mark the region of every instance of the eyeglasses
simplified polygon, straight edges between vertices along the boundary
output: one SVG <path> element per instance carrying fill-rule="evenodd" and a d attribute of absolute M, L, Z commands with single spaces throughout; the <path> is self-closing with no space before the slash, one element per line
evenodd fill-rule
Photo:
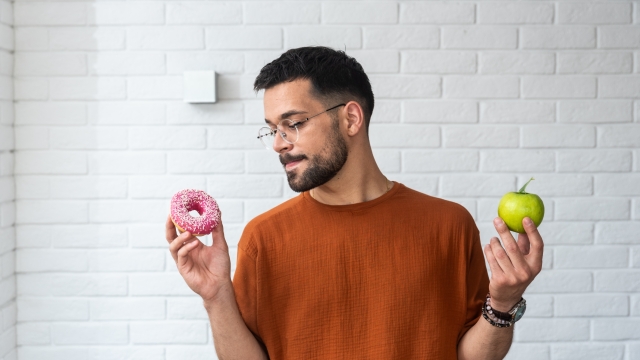
<path fill-rule="evenodd" d="M 282 119 L 275 128 L 265 127 L 259 128 L 259 134 L 257 138 L 261 140 L 265 147 L 269 150 L 273 149 L 276 133 L 279 133 L 282 139 L 289 144 L 295 144 L 299 139 L 299 133 L 298 126 L 307 121 L 326 112 L 337 108 L 341 106 L 347 105 L 343 103 L 330 108 L 324 111 L 302 120 Z"/>

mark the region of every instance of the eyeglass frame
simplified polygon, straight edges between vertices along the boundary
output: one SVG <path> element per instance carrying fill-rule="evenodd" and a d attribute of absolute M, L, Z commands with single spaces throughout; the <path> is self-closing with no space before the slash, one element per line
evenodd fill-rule
<path fill-rule="evenodd" d="M 267 126 L 259 128 L 259 133 L 263 129 L 268 129 L 270 132 L 270 134 L 258 135 L 257 139 L 264 143 L 261 138 L 272 134 L 275 136 L 274 132 L 278 132 L 284 141 L 289 144 L 293 144 L 297 142 L 300 138 L 299 131 L 297 126 L 331 110 L 335 109 L 341 106 L 346 106 L 346 103 L 341 103 L 312 116 L 306 118 L 302 120 L 296 121 L 294 124 L 292 119 L 284 119 L 279 122 L 274 129 Z M 278 128 L 283 121 L 291 121 L 293 126 L 298 134 L 296 141 L 292 142 L 286 139 L 284 132 Z"/>

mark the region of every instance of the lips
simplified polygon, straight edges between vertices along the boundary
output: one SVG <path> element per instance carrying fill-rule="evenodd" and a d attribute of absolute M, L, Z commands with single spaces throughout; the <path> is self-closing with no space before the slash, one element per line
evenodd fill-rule
<path fill-rule="evenodd" d="M 291 168 L 295 166 L 303 160 L 307 158 L 305 155 L 296 155 L 296 156 L 288 154 L 284 154 L 279 156 L 280 161 L 283 166 L 287 169 Z"/>

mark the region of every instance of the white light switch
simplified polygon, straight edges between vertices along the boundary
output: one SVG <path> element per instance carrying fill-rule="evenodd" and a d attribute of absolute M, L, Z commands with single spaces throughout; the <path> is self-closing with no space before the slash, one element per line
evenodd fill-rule
<path fill-rule="evenodd" d="M 184 71 L 184 102 L 191 103 L 216 103 L 216 73 L 213 71 Z"/>

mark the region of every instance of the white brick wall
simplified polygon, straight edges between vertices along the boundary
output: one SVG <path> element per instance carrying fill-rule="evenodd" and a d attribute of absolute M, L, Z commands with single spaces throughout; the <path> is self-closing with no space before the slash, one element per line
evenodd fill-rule
<path fill-rule="evenodd" d="M 640 3 L 636 1 L 477 1 L 134 1 L 91 2 L 0 0 L 0 359 L 215 359 L 207 318 L 198 299 L 183 282 L 167 252 L 162 230 L 171 194 L 187 186 L 205 189 L 220 200 L 233 263 L 241 230 L 251 218 L 295 195 L 288 187 L 276 157 L 264 150 L 254 137 L 263 116 L 261 96 L 252 92 L 252 82 L 262 66 L 290 47 L 324 45 L 342 49 L 358 59 L 369 74 L 377 100 L 371 133 L 376 159 L 387 176 L 429 194 L 462 203 L 476 219 L 484 244 L 496 234 L 491 223 L 500 197 L 535 176 L 528 189 L 543 196 L 547 212 L 540 230 L 546 241 L 544 270 L 525 293 L 530 307 L 515 333 L 515 341 L 507 359 L 544 360 L 577 359 L 640 360 L 640 189 Z M 219 102 L 208 106 L 182 103 L 182 72 L 186 70 L 217 70 Z"/>
<path fill-rule="evenodd" d="M 14 50 L 14 36 L 13 32 L 14 16 L 14 7 L 12 1 L 0 0 L 0 360 L 17 359 L 17 335 L 16 272 L 16 239 L 14 223 L 16 216 L 15 204 L 16 194 L 14 183 L 14 160 L 15 140 L 13 128 L 14 120 L 13 88 Z"/>

